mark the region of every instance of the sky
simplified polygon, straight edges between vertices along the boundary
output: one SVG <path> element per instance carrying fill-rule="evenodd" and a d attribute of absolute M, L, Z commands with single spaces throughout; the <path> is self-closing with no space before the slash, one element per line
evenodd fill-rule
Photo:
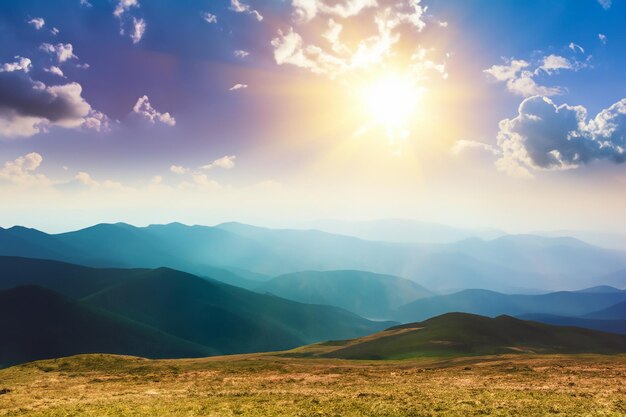
<path fill-rule="evenodd" d="M 102 222 L 214 224 L 225 221 L 240 221 L 271 226 L 291 226 L 317 219 L 364 220 L 382 218 L 406 218 L 466 227 L 494 227 L 512 232 L 570 229 L 626 233 L 626 14 L 626 0 L 487 1 L 483 0 L 70 0 L 0 1 L 0 226 L 23 225 L 57 233 Z"/>

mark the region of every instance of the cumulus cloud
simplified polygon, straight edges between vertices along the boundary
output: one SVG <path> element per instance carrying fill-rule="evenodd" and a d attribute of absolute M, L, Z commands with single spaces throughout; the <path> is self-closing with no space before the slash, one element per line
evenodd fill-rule
<path fill-rule="evenodd" d="M 81 171 L 74 178 L 75 181 L 82 185 L 93 189 L 97 188 L 100 189 L 120 191 L 130 191 L 131 189 L 125 186 L 121 183 L 116 181 L 109 180 L 99 181 L 95 180 L 89 173 Z"/>
<path fill-rule="evenodd" d="M 598 39 L 604 44 L 606 44 L 608 39 L 606 35 L 601 33 L 598 34 Z"/>
<path fill-rule="evenodd" d="M 65 44 L 61 43 L 54 45 L 48 43 L 44 43 L 39 47 L 44 51 L 49 53 L 55 55 L 59 63 L 62 63 L 71 59 L 77 59 L 77 56 L 73 52 L 73 46 L 69 43 Z"/>
<path fill-rule="evenodd" d="M 51 66 L 48 68 L 44 68 L 44 71 L 56 75 L 60 77 L 65 77 L 63 71 L 57 66 Z"/>
<path fill-rule="evenodd" d="M 39 17 L 37 18 L 32 18 L 31 20 L 27 21 L 27 23 L 32 25 L 36 28 L 35 29 L 39 30 L 43 28 L 45 24 L 45 20 L 43 18 Z"/>
<path fill-rule="evenodd" d="M 306 69 L 314 73 L 336 78 L 351 72 L 370 69 L 376 65 L 384 66 L 388 59 L 393 57 L 395 61 L 407 63 L 413 54 L 415 59 L 425 57 L 398 47 L 401 40 L 421 31 L 425 27 L 424 14 L 425 10 L 421 5 L 419 0 L 402 1 L 398 0 L 345 0 L 332 2 L 319 0 L 292 0 L 295 25 L 287 29 L 280 29 L 277 36 L 270 41 L 274 51 L 274 59 L 278 65 L 291 65 Z M 407 65 L 407 72 L 423 71 L 425 67 L 410 61 Z M 358 36 L 354 36 L 356 26 L 361 29 Z M 323 31 L 318 30 L 323 23 L 328 28 Z M 361 28 L 370 28 L 368 33 Z"/>
<path fill-rule="evenodd" d="M 500 157 L 495 163 L 499 169 L 512 174 L 529 176 L 531 170 L 558 170 L 575 168 L 595 160 L 607 160 L 617 163 L 623 163 L 626 158 L 626 99 L 623 99 L 597 114 L 594 118 L 588 120 L 587 111 L 583 106 L 557 105 L 547 97 L 533 96 L 524 100 L 519 107 L 516 118 L 502 120 L 499 125 L 498 142 Z"/>
<path fill-rule="evenodd" d="M 101 113 L 95 111 L 85 100 L 82 96 L 82 86 L 75 82 L 62 85 L 48 86 L 41 82 L 32 80 L 24 71 L 0 72 L 0 136 L 9 137 L 18 137 L 31 136 L 42 131 L 46 131 L 49 126 L 56 126 L 67 128 L 98 128 L 92 124 L 88 123 L 90 118 L 97 112 L 103 121 L 106 117 Z"/>
<path fill-rule="evenodd" d="M 145 20 L 141 18 L 137 19 L 133 17 L 132 19 L 133 23 L 133 30 L 131 34 L 130 33 L 130 37 L 133 43 L 134 44 L 138 43 L 142 38 L 144 34 L 146 29 L 146 25 Z"/>
<path fill-rule="evenodd" d="M 203 14 L 202 12 L 202 18 L 208 23 L 212 24 L 216 24 L 217 22 L 217 16 L 213 14 L 208 12 L 204 12 Z"/>
<path fill-rule="evenodd" d="M 43 161 L 43 157 L 39 153 L 33 152 L 26 155 L 21 156 L 14 160 L 5 162 L 4 166 L 0 170 L 0 180 L 5 181 L 22 186 L 46 186 L 51 184 L 51 182 L 45 175 L 34 173 L 39 168 Z"/>
<path fill-rule="evenodd" d="M 247 51 L 243 50 L 235 50 L 233 53 L 234 56 L 241 59 L 245 58 L 251 54 Z"/>
<path fill-rule="evenodd" d="M 125 13 L 132 8 L 137 7 L 139 7 L 139 3 L 138 0 L 119 0 L 115 8 L 113 13 L 115 16 L 119 18 Z"/>
<path fill-rule="evenodd" d="M 301 22 L 305 22 L 309 21 L 318 15 L 329 15 L 337 17 L 346 18 L 358 15 L 363 10 L 367 8 L 378 6 L 377 0 L 346 0 L 335 2 L 330 2 L 326 0 L 293 0 L 292 5 L 294 9 L 294 14 L 297 20 Z"/>
<path fill-rule="evenodd" d="M 229 88 L 229 91 L 234 91 L 242 89 L 245 89 L 249 87 L 247 86 L 249 85 L 245 84 L 238 83 Z"/>
<path fill-rule="evenodd" d="M 263 20 L 263 16 L 256 10 L 251 8 L 250 5 L 244 3 L 239 0 L 231 0 L 231 4 L 230 9 L 238 13 L 245 13 L 253 16 L 259 22 Z"/>
<path fill-rule="evenodd" d="M 22 71 L 26 73 L 29 72 L 32 66 L 31 59 L 18 56 L 15 56 L 15 61 L 11 63 L 5 63 L 0 65 L 0 72 L 7 72 Z"/>
<path fill-rule="evenodd" d="M 169 126 L 175 126 L 176 122 L 175 117 L 171 116 L 169 112 L 162 113 L 156 110 L 151 104 L 147 95 L 139 97 L 133 108 L 133 113 L 137 115 L 143 119 L 148 121 L 153 124 L 157 122 L 162 123 Z"/>
<path fill-rule="evenodd" d="M 547 96 L 553 96 L 563 94 L 566 89 L 556 86 L 551 87 L 540 85 L 534 78 L 543 74 L 552 75 L 562 70 L 571 70 L 576 71 L 585 67 L 585 64 L 575 60 L 571 60 L 559 55 L 550 54 L 533 63 L 519 59 L 511 59 L 505 60 L 505 64 L 501 65 L 495 65 L 483 71 L 494 79 L 499 82 L 505 82 L 508 90 L 517 95 L 528 97 L 536 95 Z"/>
<path fill-rule="evenodd" d="M 202 166 L 201 169 L 206 170 L 210 170 L 214 168 L 230 169 L 234 168 L 236 156 L 234 154 L 229 156 L 225 156 L 215 160 L 212 163 Z"/>
<path fill-rule="evenodd" d="M 50 30 L 50 31 L 52 35 L 56 36 L 60 32 L 58 28 L 54 27 Z"/>
<path fill-rule="evenodd" d="M 598 0 L 598 3 L 606 10 L 608 10 L 612 5 L 612 0 Z"/>
<path fill-rule="evenodd" d="M 178 175 L 182 175 L 188 172 L 189 170 L 189 169 L 179 165 L 171 165 L 169 170 L 173 173 Z"/>

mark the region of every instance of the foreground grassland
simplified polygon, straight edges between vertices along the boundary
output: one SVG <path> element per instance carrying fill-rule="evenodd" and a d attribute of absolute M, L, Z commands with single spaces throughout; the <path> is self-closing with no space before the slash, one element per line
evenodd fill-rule
<path fill-rule="evenodd" d="M 420 359 L 401 361 L 351 361 L 331 359 L 303 359 L 266 355 L 253 355 L 187 360 L 153 360 L 105 355 L 85 355 L 32 363 L 0 371 L 0 416 L 320 416 L 362 416 L 501 415 L 626 416 L 626 356 L 574 355 L 531 356 L 527 355 L 447 359 Z"/>

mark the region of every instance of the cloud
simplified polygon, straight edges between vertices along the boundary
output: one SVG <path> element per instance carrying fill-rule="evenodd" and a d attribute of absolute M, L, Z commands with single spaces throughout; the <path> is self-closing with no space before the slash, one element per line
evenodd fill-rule
<path fill-rule="evenodd" d="M 58 35 L 58 33 L 60 33 L 59 29 L 55 27 L 53 27 L 50 31 L 52 35 Z"/>
<path fill-rule="evenodd" d="M 65 77 L 63 71 L 57 66 L 51 66 L 48 68 L 44 68 L 44 71 L 47 72 L 51 73 L 60 77 Z"/>
<path fill-rule="evenodd" d="M 626 99 L 623 99 L 597 114 L 593 119 L 588 120 L 587 111 L 583 106 L 557 105 L 547 97 L 535 96 L 526 99 L 519 105 L 518 114 L 515 118 L 502 120 L 499 125 L 498 146 L 501 154 L 495 165 L 500 169 L 511 174 L 529 176 L 531 170 L 559 170 L 576 168 L 595 160 L 607 160 L 617 163 L 623 163 L 626 158 Z"/>
<path fill-rule="evenodd" d="M 238 83 L 229 88 L 229 91 L 234 91 L 242 89 L 245 89 L 249 87 L 247 86 L 249 85 L 245 84 Z"/>
<path fill-rule="evenodd" d="M 213 14 L 208 12 L 204 12 L 203 14 L 202 12 L 202 18 L 207 22 L 211 24 L 216 24 L 217 22 L 217 16 Z"/>
<path fill-rule="evenodd" d="M 295 25 L 287 29 L 279 29 L 276 37 L 272 39 L 271 44 L 274 49 L 274 59 L 278 65 L 291 65 L 305 69 L 314 73 L 336 78 L 355 71 L 368 70 L 376 66 L 384 66 L 391 59 L 406 64 L 406 72 L 413 74 L 419 72 L 418 77 L 422 77 L 425 66 L 416 64 L 415 59 L 426 57 L 413 53 L 421 47 L 415 46 L 413 51 L 398 47 L 402 38 L 411 38 L 411 44 L 417 45 L 414 35 L 425 27 L 424 12 L 419 0 L 402 1 L 398 0 L 346 0 L 335 2 L 316 0 L 293 0 L 292 5 Z M 320 26 L 325 23 L 327 30 L 319 31 Z"/>
<path fill-rule="evenodd" d="M 161 113 L 154 109 L 151 104 L 147 95 L 143 95 L 145 96 L 139 97 L 136 103 L 133 108 L 133 113 L 137 115 L 143 119 L 148 121 L 153 124 L 157 122 L 165 124 L 169 126 L 175 126 L 176 122 L 175 117 L 171 116 L 169 112 Z"/>
<path fill-rule="evenodd" d="M 608 40 L 607 36 L 605 34 L 599 33 L 598 35 L 598 39 L 604 44 L 606 44 Z"/>
<path fill-rule="evenodd" d="M 36 30 L 39 30 L 44 27 L 45 23 L 45 21 L 43 18 L 39 17 L 38 18 L 34 18 L 26 22 L 34 26 Z"/>
<path fill-rule="evenodd" d="M 21 186 L 46 186 L 51 184 L 51 182 L 44 174 L 36 174 L 35 171 L 39 168 L 43 161 L 43 158 L 39 153 L 33 152 L 26 155 L 19 157 L 13 161 L 7 161 L 0 170 L 0 180 L 9 182 Z"/>
<path fill-rule="evenodd" d="M 225 156 L 215 160 L 212 163 L 202 166 L 201 169 L 206 170 L 210 170 L 214 168 L 230 169 L 234 168 L 236 156 L 234 154 L 229 156 Z"/>
<path fill-rule="evenodd" d="M 494 155 L 500 155 L 500 151 L 495 147 L 486 143 L 470 140 L 463 139 L 456 142 L 452 148 L 452 152 L 455 154 L 460 154 L 467 150 L 472 149 L 476 149 L 480 150 L 485 151 Z"/>
<path fill-rule="evenodd" d="M 46 131 L 49 126 L 56 126 L 67 128 L 91 128 L 99 130 L 102 125 L 96 126 L 87 122 L 96 114 L 101 115 L 102 121 L 106 120 L 106 116 L 94 110 L 85 100 L 82 96 L 82 86 L 75 82 L 62 85 L 48 86 L 41 82 L 32 80 L 24 71 L 0 72 L 0 137 L 18 137 L 31 136 L 42 131 Z"/>
<path fill-rule="evenodd" d="M 337 17 L 346 18 L 358 15 L 364 9 L 378 6 L 377 0 L 345 0 L 334 2 L 336 4 L 327 4 L 330 2 L 323 0 L 293 0 L 292 4 L 294 11 L 294 15 L 299 22 L 307 22 L 319 15 L 328 15 Z"/>
<path fill-rule="evenodd" d="M 598 3 L 606 10 L 608 10 L 612 5 L 612 0 L 598 0 Z"/>
<path fill-rule="evenodd" d="M 130 35 L 131 41 L 132 39 L 133 44 L 137 44 L 142 38 L 145 32 L 146 28 L 146 24 L 144 19 L 143 18 L 137 19 L 133 17 L 132 19 L 133 23 L 133 31 Z"/>
<path fill-rule="evenodd" d="M 131 188 L 125 186 L 121 183 L 116 181 L 109 180 L 99 181 L 95 180 L 91 175 L 86 172 L 80 171 L 74 178 L 78 183 L 93 189 L 97 188 L 102 189 L 120 191 L 131 191 Z"/>
<path fill-rule="evenodd" d="M 230 9 L 238 13 L 245 13 L 253 16 L 259 22 L 263 20 L 263 16 L 256 10 L 253 9 L 247 4 L 242 3 L 240 0 L 230 0 L 231 4 Z"/>
<path fill-rule="evenodd" d="M 482 71 L 489 75 L 499 82 L 505 82 L 508 90 L 513 93 L 524 97 L 528 97 L 536 95 L 547 96 L 553 96 L 562 94 L 566 91 L 564 88 L 556 86 L 551 87 L 540 85 L 534 78 L 543 74 L 552 75 L 562 70 L 571 70 L 576 71 L 585 67 L 585 64 L 574 60 L 570 60 L 562 56 L 550 54 L 533 63 L 519 59 L 511 59 L 505 60 L 505 65 L 495 65 Z"/>
<path fill-rule="evenodd" d="M 115 8 L 113 14 L 117 17 L 119 18 L 126 12 L 130 9 L 134 7 L 139 7 L 139 3 L 138 0 L 119 0 L 118 3 Z"/>
<path fill-rule="evenodd" d="M 86 7 L 91 7 L 93 6 L 90 2 L 89 0 L 80 0 L 80 5 Z"/>
<path fill-rule="evenodd" d="M 11 63 L 5 63 L 0 65 L 0 72 L 7 72 L 22 71 L 28 73 L 32 67 L 32 63 L 30 59 L 18 56 L 15 56 L 16 61 Z"/>
<path fill-rule="evenodd" d="M 77 59 L 77 56 L 73 52 L 73 48 L 72 44 L 68 43 L 67 44 L 59 43 L 57 45 L 53 45 L 48 43 L 45 43 L 40 46 L 40 49 L 46 52 L 56 55 L 58 62 L 61 63 L 71 59 Z"/>
<path fill-rule="evenodd" d="M 568 46 L 572 51 L 577 52 L 584 53 L 585 51 L 581 46 L 576 44 L 572 42 L 569 42 L 571 43 Z"/>
<path fill-rule="evenodd" d="M 235 50 L 233 53 L 234 56 L 241 59 L 245 58 L 251 54 L 247 51 L 243 50 Z"/>
<path fill-rule="evenodd" d="M 178 175 L 182 175 L 190 171 L 189 170 L 189 169 L 182 166 L 176 165 L 171 165 L 169 169 L 169 171 Z"/>

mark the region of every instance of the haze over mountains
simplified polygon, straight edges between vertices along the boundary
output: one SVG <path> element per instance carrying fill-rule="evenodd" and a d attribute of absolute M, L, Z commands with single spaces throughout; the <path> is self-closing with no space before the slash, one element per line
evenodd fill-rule
<path fill-rule="evenodd" d="M 73 232 L 52 235 L 20 227 L 0 230 L 0 255 L 19 256 L 53 259 L 92 266 L 139 267 L 155 268 L 165 266 L 204 276 L 208 276 L 248 288 L 255 287 L 254 281 L 265 280 L 278 275 L 304 271 L 357 270 L 402 277 L 435 291 L 450 291 L 468 288 L 480 288 L 506 292 L 531 292 L 539 290 L 573 290 L 603 284 L 626 287 L 626 275 L 610 275 L 626 268 L 626 252 L 605 249 L 593 246 L 572 238 L 552 238 L 528 235 L 509 235 L 490 240 L 472 238 L 448 244 L 426 244 L 371 241 L 313 230 L 288 230 L 263 228 L 236 223 L 226 223 L 215 227 L 187 226 L 178 223 L 140 227 L 117 223 L 99 225 Z"/>
<path fill-rule="evenodd" d="M 180 357 L 281 350 L 326 340 L 349 339 L 370 334 L 398 323 L 418 322 L 455 311 L 490 317 L 508 315 L 550 324 L 581 327 L 615 333 L 626 333 L 624 306 L 626 294 L 626 253 L 597 247 L 570 237 L 546 237 L 530 235 L 502 235 L 489 240 L 472 237 L 448 243 L 424 243 L 369 240 L 315 230 L 270 229 L 230 222 L 213 227 L 172 224 L 142 227 L 120 224 L 101 224 L 74 232 L 50 234 L 22 227 L 0 229 L 0 297 L 4 297 L 2 328 L 15 339 L 3 346 L 1 364 L 87 352 L 121 353 L 153 357 Z M 466 320 L 462 314 L 454 322 Z"/>

